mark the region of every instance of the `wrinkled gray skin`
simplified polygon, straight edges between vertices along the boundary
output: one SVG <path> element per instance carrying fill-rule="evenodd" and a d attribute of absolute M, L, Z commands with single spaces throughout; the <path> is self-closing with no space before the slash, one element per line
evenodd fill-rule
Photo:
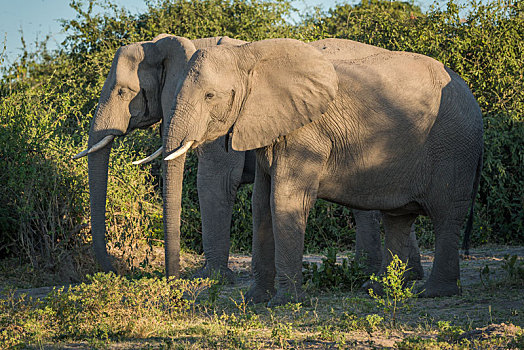
<path fill-rule="evenodd" d="M 204 38 L 190 41 L 186 39 L 168 35 L 160 35 L 152 41 L 133 44 L 120 48 L 115 55 L 111 69 L 101 93 L 99 105 L 92 123 L 89 139 L 89 148 L 108 135 L 124 135 L 137 128 L 146 128 L 169 116 L 169 110 L 186 63 L 196 49 L 220 45 L 239 45 L 246 42 L 225 37 Z M 254 152 L 226 152 L 223 140 L 218 140 L 205 146 L 199 155 L 198 178 L 198 189 L 203 222 L 203 239 L 207 265 L 201 273 L 208 274 L 213 271 L 219 271 L 231 280 L 233 276 L 227 265 L 229 250 L 229 230 L 233 203 L 238 186 L 243 183 L 252 183 L 254 178 L 255 160 Z M 107 167 L 111 143 L 99 151 L 89 154 L 89 181 L 90 185 L 92 234 L 95 254 L 102 269 L 107 272 L 115 270 L 106 251 L 105 230 L 105 209 L 107 185 Z M 376 219 L 365 212 L 357 220 L 361 222 L 359 233 L 378 235 Z M 378 246 L 369 247 L 368 243 L 375 243 L 380 241 L 366 237 L 361 242 L 358 251 L 374 258 Z M 369 259 L 372 270 L 376 269 L 377 260 Z M 166 256 L 167 261 L 178 261 L 178 256 L 175 252 L 175 257 Z M 178 246 L 176 239 L 170 246 Z M 178 266 L 169 270 L 178 270 Z"/>
<path fill-rule="evenodd" d="M 435 229 L 435 259 L 422 296 L 444 296 L 458 294 L 459 268 L 458 246 L 461 226 L 476 193 L 482 165 L 483 135 L 481 112 L 467 85 L 457 74 L 433 59 L 413 53 L 387 52 L 353 60 L 328 60 L 312 46 L 290 39 L 271 39 L 235 47 L 217 47 L 201 50 L 193 55 L 187 75 L 178 93 L 169 126 L 166 130 L 164 155 L 169 162 L 182 166 L 184 156 L 175 156 L 189 145 L 195 147 L 224 135 L 234 150 L 242 151 L 256 149 L 257 162 L 253 198 L 253 272 L 255 280 L 247 296 L 255 302 L 267 301 L 272 295 L 271 305 L 302 297 L 302 256 L 307 215 L 316 198 L 322 198 L 363 210 L 378 210 L 382 212 L 386 232 L 385 249 L 405 261 L 408 256 L 408 240 L 413 222 L 419 214 L 430 216 Z M 167 206 L 175 206 L 177 195 L 163 197 Z M 381 271 L 391 262 L 391 254 L 384 254 Z"/>

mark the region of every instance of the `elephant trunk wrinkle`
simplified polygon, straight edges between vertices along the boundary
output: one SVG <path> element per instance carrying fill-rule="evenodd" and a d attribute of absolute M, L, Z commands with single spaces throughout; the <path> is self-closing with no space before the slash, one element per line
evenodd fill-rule
<path fill-rule="evenodd" d="M 164 201 L 164 208 L 163 215 L 164 227 L 166 270 L 166 276 L 178 278 L 180 275 L 180 226 L 181 208 L 182 186 L 183 175 L 185 160 L 185 152 L 182 156 L 170 162 L 164 162 L 164 185 L 163 189 Z"/>
<path fill-rule="evenodd" d="M 166 140 L 166 146 L 171 145 L 176 145 L 176 142 L 182 142 L 183 138 L 188 135 L 191 128 L 189 124 L 189 118 L 183 117 L 186 115 L 191 115 L 195 114 L 194 107 L 190 105 L 190 103 L 184 99 L 178 98 L 169 113 L 170 119 L 166 122 L 166 126 L 163 135 Z M 173 151 L 168 149 L 167 152 Z"/>
<path fill-rule="evenodd" d="M 166 141 L 164 150 L 164 154 L 168 155 L 164 160 L 172 160 L 188 151 L 192 146 L 195 147 L 199 145 L 202 138 L 202 132 L 200 132 L 206 128 L 201 127 L 202 122 L 198 122 L 200 114 L 198 114 L 190 102 L 182 98 L 177 101 L 173 110 L 173 115 L 166 131 Z"/>

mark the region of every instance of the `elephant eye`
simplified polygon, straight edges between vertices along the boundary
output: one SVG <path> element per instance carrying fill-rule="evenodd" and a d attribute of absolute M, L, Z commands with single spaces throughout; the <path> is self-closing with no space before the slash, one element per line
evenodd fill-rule
<path fill-rule="evenodd" d="M 207 92 L 209 93 L 206 93 L 205 98 L 208 99 L 212 99 L 215 95 L 215 94 L 211 92 Z"/>
<path fill-rule="evenodd" d="M 130 89 L 124 88 L 119 88 L 117 94 L 118 92 L 118 96 L 125 100 L 129 100 L 133 97 L 133 93 Z"/>

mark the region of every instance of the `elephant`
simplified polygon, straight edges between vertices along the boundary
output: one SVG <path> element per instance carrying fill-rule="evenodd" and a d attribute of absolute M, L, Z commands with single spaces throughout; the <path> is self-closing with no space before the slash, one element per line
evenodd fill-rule
<path fill-rule="evenodd" d="M 114 271 L 106 250 L 105 233 L 105 205 L 107 186 L 107 164 L 113 137 L 126 134 L 137 128 L 146 128 L 168 117 L 168 112 L 175 94 L 176 85 L 191 54 L 198 49 L 220 45 L 241 45 L 247 42 L 226 37 L 204 38 L 190 41 L 184 38 L 163 34 L 150 41 L 124 46 L 117 51 L 109 74 L 104 85 L 89 135 L 89 148 L 74 157 L 79 158 L 88 154 L 89 164 L 89 178 L 91 201 L 93 245 L 96 257 L 103 271 Z M 226 151 L 222 139 L 204 145 L 199 152 L 197 182 L 202 219 L 203 242 L 206 261 L 205 267 L 196 274 L 201 277 L 207 277 L 219 271 L 229 282 L 234 282 L 234 275 L 228 267 L 230 223 L 235 195 L 240 184 L 253 183 L 255 170 L 255 151 Z M 381 259 L 379 226 L 375 213 L 355 212 L 357 224 L 357 255 L 367 257 L 368 273 L 377 272 Z M 423 274 L 416 239 L 413 232 L 411 241 L 413 270 L 420 279 Z M 353 42 L 358 47 L 351 56 L 362 57 L 381 49 Z M 311 44 L 324 50 L 323 40 Z M 152 160 L 153 156 L 134 163 L 140 164 Z M 339 53 L 335 51 L 323 53 L 332 56 Z M 166 260 L 177 260 L 166 255 Z"/>
<path fill-rule="evenodd" d="M 226 150 L 223 136 L 216 140 L 202 145 L 199 150 L 199 157 L 197 183 L 200 207 L 202 215 L 202 235 L 205 264 L 204 268 L 196 273 L 194 277 L 209 277 L 219 273 L 227 278 L 228 282 L 234 282 L 234 275 L 228 267 L 228 263 L 230 243 L 230 225 L 233 206 L 239 184 L 253 183 L 255 166 L 255 154 L 253 150 L 243 151 Z M 381 267 L 382 255 L 380 232 L 380 215 L 372 211 L 362 211 L 354 209 L 353 214 L 356 225 L 356 258 L 363 260 L 366 274 L 377 273 Z M 389 52 L 388 50 L 350 40 L 340 39 L 324 39 L 308 43 L 330 59 L 336 59 L 342 55 L 346 58 L 358 59 L 377 53 Z M 413 225 L 409 241 L 410 252 L 408 262 L 411 275 L 416 279 L 423 279 L 424 273 L 420 260 L 420 254 Z M 218 183 L 216 173 L 222 180 Z M 215 203 L 223 203 L 219 207 Z"/>
<path fill-rule="evenodd" d="M 125 135 L 138 128 L 147 128 L 167 117 L 176 92 L 177 85 L 184 76 L 184 70 L 192 54 L 198 49 L 210 46 L 223 45 L 235 45 L 243 42 L 226 37 L 215 37 L 192 40 L 172 35 L 162 34 L 149 41 L 135 43 L 119 48 L 114 57 L 112 65 L 103 87 L 89 133 L 88 148 L 72 157 L 76 160 L 87 155 L 89 181 L 92 237 L 95 256 L 102 270 L 106 272 L 115 270 L 107 252 L 105 233 L 105 212 L 109 156 L 114 138 Z M 171 271 L 178 271 L 178 256 L 165 255 Z M 177 237 L 168 237 L 166 246 L 178 246 Z"/>
<path fill-rule="evenodd" d="M 146 128 L 168 117 L 163 111 L 168 111 L 174 97 L 176 85 L 192 52 L 198 49 L 220 45 L 241 45 L 247 42 L 226 37 L 215 37 L 192 40 L 163 34 L 150 41 L 132 44 L 120 48 L 115 55 L 111 70 L 103 87 L 98 107 L 93 120 L 89 137 L 90 148 L 76 155 L 75 160 L 89 154 L 89 177 L 91 200 L 93 246 L 98 261 L 103 271 L 114 271 L 107 252 L 105 238 L 105 200 L 107 188 L 107 165 L 110 149 L 110 141 L 116 136 L 126 134 L 137 128 Z M 255 170 L 255 151 L 226 151 L 221 139 L 206 145 L 199 151 L 197 182 L 202 219 L 203 240 L 206 265 L 197 275 L 207 277 L 218 272 L 232 282 L 235 276 L 227 266 L 229 252 L 229 238 L 232 209 L 237 190 L 240 184 L 253 183 Z M 381 259 L 379 225 L 376 214 L 354 211 L 357 224 L 357 256 L 365 256 L 367 260 L 367 273 L 377 272 Z M 410 257 L 412 268 L 418 278 L 422 278 L 423 273 L 415 236 L 412 232 L 411 244 L 413 253 Z M 355 57 L 362 57 L 381 49 L 351 41 L 358 46 L 351 54 Z M 310 44 L 321 49 L 326 49 L 322 40 Z M 154 156 L 134 163 L 140 164 L 152 160 Z M 323 54 L 332 56 L 338 54 L 336 50 Z"/>
<path fill-rule="evenodd" d="M 413 222 L 420 215 L 428 216 L 435 227 L 435 256 L 430 274 L 421 293 L 424 298 L 459 294 L 459 239 L 461 226 L 469 210 L 471 215 L 482 168 L 483 144 L 483 126 L 481 110 L 466 83 L 453 71 L 434 59 L 415 53 L 389 51 L 357 59 L 328 59 L 316 48 L 294 39 L 269 39 L 237 46 L 201 49 L 193 55 L 175 100 L 170 121 L 164 130 L 163 156 L 168 166 L 166 177 L 170 191 L 163 196 L 166 208 L 180 211 L 180 186 L 183 166 L 187 151 L 223 136 L 228 147 L 237 151 L 255 150 L 257 159 L 253 195 L 253 282 L 247 295 L 254 303 L 269 301 L 272 306 L 303 297 L 301 269 L 307 216 L 317 197 L 362 210 L 379 210 L 382 214 L 386 233 L 382 272 L 395 255 L 406 262 L 408 251 L 407 244 Z M 177 218 L 172 216 L 166 230 L 177 230 Z"/>

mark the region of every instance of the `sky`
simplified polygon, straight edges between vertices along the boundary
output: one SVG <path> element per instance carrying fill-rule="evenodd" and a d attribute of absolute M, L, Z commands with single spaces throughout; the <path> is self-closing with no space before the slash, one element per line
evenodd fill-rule
<path fill-rule="evenodd" d="M 7 58 L 3 64 L 12 63 L 21 52 L 20 31 L 23 31 L 23 35 L 30 52 L 35 42 L 44 39 L 48 33 L 51 37 L 47 47 L 54 50 L 65 37 L 61 30 L 60 19 L 74 19 L 75 11 L 69 7 L 70 0 L 0 0 L 0 54 Z M 353 4 L 361 1 L 359 0 L 294 0 L 293 5 L 300 10 L 310 6 L 322 6 L 327 9 L 337 4 L 347 2 Z M 117 5 L 122 6 L 134 14 L 144 12 L 147 7 L 144 0 L 113 0 Z M 427 9 L 434 0 L 415 0 L 415 3 L 421 5 L 423 9 Z"/>

